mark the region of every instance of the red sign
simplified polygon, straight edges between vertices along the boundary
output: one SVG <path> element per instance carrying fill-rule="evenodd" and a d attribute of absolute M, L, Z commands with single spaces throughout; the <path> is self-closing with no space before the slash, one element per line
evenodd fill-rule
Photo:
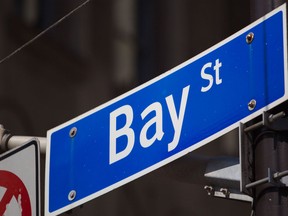
<path fill-rule="evenodd" d="M 40 169 L 39 165 L 40 163 L 39 159 L 40 159 L 39 143 L 36 139 L 32 139 L 32 140 L 18 147 L 8 151 L 0 155 L 0 216 L 40 216 L 40 189 L 39 185 L 40 179 Z"/>
<path fill-rule="evenodd" d="M 0 170 L 0 187 L 2 187 L 6 189 L 4 194 L 1 200 L 0 201 L 0 216 L 4 215 L 5 212 L 8 205 L 11 201 L 13 197 L 16 199 L 21 210 L 21 215 L 24 216 L 30 216 L 32 215 L 31 210 L 31 204 L 28 192 L 24 184 L 18 176 L 17 176 L 11 172 L 2 170 Z"/>

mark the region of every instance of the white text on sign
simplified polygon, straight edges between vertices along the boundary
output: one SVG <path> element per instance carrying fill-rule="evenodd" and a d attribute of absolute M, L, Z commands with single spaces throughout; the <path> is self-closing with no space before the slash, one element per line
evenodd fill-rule
<path fill-rule="evenodd" d="M 134 115 L 133 107 L 129 105 L 124 105 L 110 113 L 109 148 L 109 164 L 114 163 L 124 158 L 130 154 L 134 146 L 135 142 L 135 132 L 131 126 L 132 126 Z M 141 119 L 144 120 L 151 112 L 155 113 L 155 116 L 146 122 L 141 131 L 139 135 L 140 144 L 143 148 L 147 148 L 154 144 L 155 140 L 161 141 L 165 133 L 163 130 L 163 105 L 159 102 L 154 102 L 148 106 L 142 111 L 141 115 Z M 179 112 L 177 113 L 174 102 L 173 96 L 172 94 L 166 97 L 165 99 L 169 114 L 174 130 L 173 140 L 168 144 L 168 152 L 174 150 L 177 146 L 180 138 L 186 107 L 189 91 L 190 85 L 189 85 L 182 89 L 182 93 Z M 204 65 L 201 70 L 201 78 L 210 82 L 207 86 L 201 88 L 201 92 L 205 92 L 209 91 L 212 87 L 214 83 L 214 76 L 206 72 L 207 69 L 212 67 L 215 72 L 215 81 L 216 85 L 222 84 L 222 79 L 220 77 L 220 68 L 222 65 L 218 58 L 215 62 L 214 68 L 212 62 L 209 62 Z M 117 139 L 123 136 L 127 137 L 127 142 L 124 149 L 120 151 L 117 151 Z M 117 129 L 117 118 L 124 115 L 126 120 L 124 126 Z M 147 135 L 148 130 L 152 126 L 156 128 L 155 132 L 152 137 L 148 138 Z"/>
<path fill-rule="evenodd" d="M 120 160 L 124 158 L 129 155 L 132 150 L 134 146 L 135 140 L 135 133 L 131 126 L 133 121 L 134 115 L 133 108 L 129 105 L 125 105 L 121 107 L 110 113 L 110 142 L 109 159 L 109 163 L 111 164 Z M 156 140 L 160 141 L 164 135 L 163 126 L 163 111 L 161 103 L 157 102 L 154 102 L 144 109 L 144 110 L 141 114 L 141 119 L 144 120 L 147 115 L 152 112 L 155 112 L 155 116 L 148 121 L 143 127 L 139 135 L 140 145 L 144 148 L 150 147 Z M 180 137 L 186 107 L 189 90 L 190 86 L 186 86 L 182 91 L 182 93 L 179 112 L 177 113 L 172 95 L 167 96 L 165 99 L 168 110 L 174 130 L 174 134 L 173 139 L 168 145 L 168 152 L 171 151 L 177 147 Z M 122 136 L 127 136 L 127 144 L 125 148 L 121 151 L 117 152 L 117 139 Z M 125 125 L 121 128 L 117 130 L 117 118 L 122 115 L 125 115 L 126 119 Z M 149 128 L 155 124 L 156 131 L 154 135 L 150 138 L 147 137 L 147 133 Z"/>
<path fill-rule="evenodd" d="M 201 92 L 205 92 L 209 91 L 212 87 L 214 83 L 214 79 L 212 74 L 206 73 L 206 69 L 211 68 L 212 68 L 212 62 L 208 62 L 202 67 L 201 72 L 201 78 L 210 82 L 209 83 L 207 86 L 201 88 Z M 220 77 L 220 67 L 222 66 L 222 62 L 219 61 L 219 59 L 217 59 L 213 68 L 213 69 L 215 72 L 215 81 L 216 85 L 218 85 L 222 83 L 222 79 Z"/>

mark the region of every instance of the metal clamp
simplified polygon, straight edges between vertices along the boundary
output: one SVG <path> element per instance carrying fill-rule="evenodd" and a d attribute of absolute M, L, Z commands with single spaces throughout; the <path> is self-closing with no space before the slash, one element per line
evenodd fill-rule
<path fill-rule="evenodd" d="M 240 122 L 239 129 L 240 129 L 239 133 L 240 157 L 241 171 L 242 175 L 241 176 L 241 180 L 240 191 L 246 194 L 251 195 L 253 194 L 252 188 L 260 184 L 263 184 L 267 182 L 272 182 L 276 179 L 274 178 L 277 173 L 268 172 L 268 177 L 255 182 L 251 183 L 253 176 L 253 147 L 252 132 L 257 129 L 264 127 L 270 130 L 282 132 L 283 131 L 288 131 L 288 118 L 284 118 L 287 114 L 283 111 L 275 114 L 271 114 L 270 112 L 262 112 L 262 120 L 250 126 L 247 126 Z M 270 173 L 270 179 L 269 177 Z M 287 180 L 288 183 L 288 177 Z"/>
<path fill-rule="evenodd" d="M 8 149 L 8 142 L 12 135 L 11 135 L 9 131 L 5 129 L 3 125 L 0 125 L 0 151 L 4 151 Z"/>
<path fill-rule="evenodd" d="M 263 120 L 259 122 L 248 127 L 244 129 L 244 132 L 249 132 L 253 130 L 257 129 L 263 126 L 265 126 L 270 129 L 279 131 L 288 130 L 288 124 L 287 119 L 284 119 L 284 120 L 286 124 L 283 124 L 282 121 L 275 121 L 280 119 L 286 116 L 286 113 L 283 111 L 274 115 L 267 112 L 263 112 L 262 119 Z"/>
<path fill-rule="evenodd" d="M 248 189 L 253 188 L 266 183 L 272 183 L 276 181 L 274 180 L 278 180 L 282 178 L 283 177 L 288 176 L 288 170 L 281 172 L 275 172 L 275 173 L 271 175 L 271 171 L 272 170 L 268 169 L 268 177 L 264 178 L 248 184 L 246 185 L 246 189 Z"/>

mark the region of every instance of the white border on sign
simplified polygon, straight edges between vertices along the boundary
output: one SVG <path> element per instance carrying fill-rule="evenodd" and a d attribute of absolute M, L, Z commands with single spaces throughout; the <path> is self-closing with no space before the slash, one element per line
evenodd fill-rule
<path fill-rule="evenodd" d="M 238 127 L 239 127 L 239 122 L 245 123 L 254 118 L 262 114 L 262 113 L 282 103 L 288 99 L 287 66 L 287 52 L 286 9 L 286 3 L 239 31 L 217 44 L 179 65 L 155 78 L 131 90 L 126 93 L 99 106 L 71 120 L 52 129 L 47 132 L 46 166 L 45 189 L 45 216 L 57 215 L 89 201 L 140 177 L 161 167 L 169 163 L 214 140 Z M 237 122 L 211 136 L 176 154 L 133 175 L 112 185 L 73 203 L 53 212 L 49 212 L 49 190 L 50 150 L 51 134 L 80 120 L 130 95 L 156 82 L 186 66 L 215 50 L 236 38 L 262 22 L 281 11 L 283 12 L 283 27 L 284 61 L 285 93 L 283 97 Z"/>

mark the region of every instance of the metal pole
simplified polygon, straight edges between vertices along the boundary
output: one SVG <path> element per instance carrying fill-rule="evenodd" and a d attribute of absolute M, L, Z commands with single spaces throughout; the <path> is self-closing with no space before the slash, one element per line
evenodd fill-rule
<path fill-rule="evenodd" d="M 254 137 L 254 142 L 253 146 L 254 152 L 254 176 L 255 180 L 262 179 L 268 176 L 272 176 L 274 172 L 280 172 L 288 169 L 288 133 L 275 131 L 267 129 L 262 129 L 255 132 Z M 288 215 L 288 205 L 287 207 L 288 199 L 287 200 L 288 191 L 287 186 L 279 181 L 273 181 L 272 177 L 270 182 L 256 187 L 254 191 L 254 212 L 256 216 L 260 215 L 263 216 L 281 216 Z M 285 2 L 282 0 L 251 0 L 251 19 L 253 21 L 264 15 Z"/>
<path fill-rule="evenodd" d="M 288 170 L 288 135 L 287 131 L 281 132 L 265 129 L 261 131 L 260 130 L 255 133 L 254 148 L 254 176 L 255 180 L 262 179 L 268 176 L 270 180 L 265 184 L 260 185 L 255 187 L 254 196 L 254 207 L 255 215 L 266 216 L 284 216 L 288 215 L 288 189 L 286 185 L 280 181 L 271 178 L 275 172 L 280 172 Z"/>
<path fill-rule="evenodd" d="M 6 145 L 6 149 L 8 150 L 12 149 L 16 147 L 18 147 L 29 141 L 33 138 L 36 138 L 39 142 L 40 153 L 43 154 L 47 153 L 46 152 L 46 145 L 47 141 L 46 137 L 41 137 L 23 136 L 11 136 L 7 142 Z"/>
<path fill-rule="evenodd" d="M 259 18 L 263 16 L 281 5 L 287 1 L 283 0 L 250 0 L 250 9 L 251 13 L 250 18 L 251 16 L 251 21 L 254 21 Z"/>
<path fill-rule="evenodd" d="M 16 136 L 12 135 L 5 129 L 3 125 L 0 125 L 0 154 L 2 150 L 4 152 L 13 148 L 18 147 L 29 141 L 34 138 L 34 139 L 36 138 L 38 140 L 39 144 L 40 152 L 43 154 L 47 153 L 46 152 L 47 137 L 41 137 L 23 136 Z"/>
<path fill-rule="evenodd" d="M 273 176 L 275 172 L 280 172 L 288 170 L 288 135 L 287 131 L 283 132 L 275 131 L 267 128 L 263 128 L 255 131 L 253 135 L 253 150 L 254 168 L 253 172 L 255 181 L 268 177 L 268 183 L 262 184 L 259 186 L 255 187 L 253 195 L 254 203 L 253 209 L 256 216 L 284 216 L 288 215 L 288 187 L 279 180 L 274 180 Z M 251 12 L 251 22 L 261 17 L 286 2 L 285 0 L 250 0 Z"/>

